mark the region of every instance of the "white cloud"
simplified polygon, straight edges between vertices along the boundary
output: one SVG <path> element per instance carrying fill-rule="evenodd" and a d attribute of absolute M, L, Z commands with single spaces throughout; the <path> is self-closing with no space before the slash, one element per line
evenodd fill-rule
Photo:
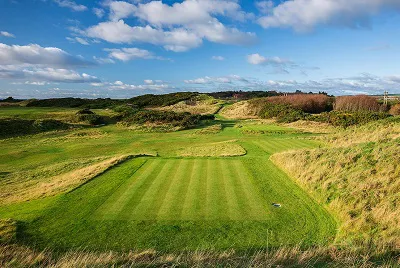
<path fill-rule="evenodd" d="M 277 57 L 268 58 L 260 55 L 261 54 L 255 53 L 257 54 L 252 54 L 247 56 L 247 59 L 248 63 L 255 65 L 269 65 L 267 64 L 276 65 L 285 65 L 289 63 L 291 63 L 291 61 Z"/>
<path fill-rule="evenodd" d="M 198 47 L 202 42 L 201 38 L 194 34 L 180 28 L 169 31 L 165 31 L 147 26 L 143 27 L 139 26 L 134 26 L 132 27 L 126 24 L 123 20 L 103 22 L 95 26 L 93 26 L 87 29 L 86 33 L 89 37 L 102 39 L 112 43 L 123 43 L 144 42 L 156 45 L 163 45 L 167 50 L 178 51 L 185 51 L 191 48 Z"/>
<path fill-rule="evenodd" d="M 226 26 L 218 20 L 215 16 L 222 16 L 231 18 L 237 20 L 245 20 L 252 16 L 242 11 L 237 1 L 227 0 L 216 1 L 214 0 L 187 0 L 180 3 L 176 3 L 172 5 L 165 4 L 160 1 L 152 1 L 144 4 L 140 3 L 136 5 L 122 1 L 107 1 L 102 4 L 110 9 L 109 15 L 110 21 L 100 23 L 89 28 L 83 32 L 79 29 L 72 29 L 75 33 L 101 39 L 113 43 L 128 43 L 143 42 L 162 46 L 167 50 L 178 52 L 186 51 L 200 46 L 204 39 L 212 42 L 224 44 L 246 45 L 254 42 L 256 38 L 255 34 L 251 32 L 243 32 L 236 28 Z M 121 19 L 132 17 L 139 18 L 143 25 L 130 26 Z"/>
<path fill-rule="evenodd" d="M 67 40 L 73 43 L 77 43 L 76 42 L 81 44 L 84 45 L 89 45 L 89 43 L 86 39 L 79 37 L 66 37 Z"/>
<path fill-rule="evenodd" d="M 236 82 L 247 82 L 247 79 L 237 75 L 230 75 L 226 76 L 214 77 L 207 76 L 190 80 L 184 80 L 184 83 L 189 84 L 228 84 Z"/>
<path fill-rule="evenodd" d="M 269 14 L 258 19 L 258 23 L 264 28 L 283 27 L 288 27 L 293 28 L 297 31 L 307 31 L 320 24 L 326 24 L 347 26 L 354 27 L 364 27 L 369 25 L 369 17 L 377 13 L 383 9 L 387 9 L 400 10 L 400 1 L 396 0 L 315 0 L 293 0 L 283 2 L 272 9 Z"/>
<path fill-rule="evenodd" d="M 116 59 L 122 61 L 128 61 L 138 59 L 153 59 L 164 60 L 164 58 L 153 55 L 150 51 L 142 49 L 134 48 L 123 48 L 119 49 L 103 49 L 108 52 L 109 52 L 109 58 Z"/>
<path fill-rule="evenodd" d="M 265 14 L 269 14 L 272 10 L 274 6 L 274 2 L 270 0 L 266 1 L 259 1 L 255 3 L 256 8 L 262 13 Z"/>
<path fill-rule="evenodd" d="M 105 15 L 105 11 L 103 9 L 99 8 L 93 8 L 92 10 L 95 15 L 99 18 L 101 18 Z"/>
<path fill-rule="evenodd" d="M 15 35 L 12 34 L 8 32 L 4 31 L 0 31 L 0 36 L 8 37 L 11 38 L 15 38 Z"/>
<path fill-rule="evenodd" d="M 111 1 L 113 2 L 108 2 L 104 4 L 108 6 L 110 10 L 109 18 L 114 21 L 117 21 L 121 19 L 130 17 L 134 16 L 136 10 L 137 10 L 136 6 L 126 2 L 122 1 Z"/>
<path fill-rule="evenodd" d="M 225 60 L 225 58 L 221 56 L 212 56 L 211 59 L 214 60 L 221 61 Z"/>
<path fill-rule="evenodd" d="M 137 85 L 125 83 L 119 80 L 112 83 L 107 82 L 99 83 L 91 83 L 91 86 L 96 87 L 103 87 L 107 88 L 111 90 L 126 90 L 149 91 L 159 91 L 172 90 L 176 89 L 175 87 L 161 81 L 155 80 L 144 80 L 144 84 L 142 85 Z"/>
<path fill-rule="evenodd" d="M 97 77 L 89 75 L 85 73 L 80 74 L 73 70 L 62 69 L 48 68 L 37 68 L 33 67 L 20 69 L 8 66 L 4 67 L 0 67 L 0 79 L 19 79 L 28 80 L 32 82 L 37 81 L 55 82 L 72 83 L 80 83 L 101 82 Z"/>
<path fill-rule="evenodd" d="M 87 67 L 95 64 L 79 56 L 73 56 L 61 49 L 54 47 L 42 47 L 36 44 L 32 44 L 24 46 L 14 45 L 8 45 L 0 43 L 0 79 L 23 79 L 32 82 L 54 82 L 77 83 L 96 82 L 100 80 L 96 77 L 83 73 L 81 74 L 69 68 Z"/>
<path fill-rule="evenodd" d="M 223 0 L 216 1 L 214 0 L 187 0 L 180 3 L 176 3 L 169 5 L 162 3 L 162 1 L 150 1 L 147 3 L 139 3 L 137 6 L 123 1 L 109 1 L 104 4 L 110 8 L 110 19 L 117 20 L 135 16 L 153 25 L 161 26 L 166 25 L 185 25 L 201 23 L 206 23 L 214 17 L 211 16 L 218 15 L 225 16 L 237 20 L 245 20 L 254 16 L 243 11 L 237 1 Z"/>
<path fill-rule="evenodd" d="M 93 58 L 97 63 L 102 64 L 113 64 L 116 62 L 113 59 L 109 58 L 103 58 L 94 56 Z"/>
<path fill-rule="evenodd" d="M 76 3 L 76 2 L 69 0 L 52 0 L 56 3 L 61 7 L 63 7 L 70 8 L 71 10 L 79 12 L 87 10 L 87 7 L 83 5 L 79 4 Z"/>
<path fill-rule="evenodd" d="M 0 42 L 0 65 L 30 65 L 50 67 L 63 68 L 77 67 L 90 66 L 94 64 L 86 60 L 81 57 L 77 56 L 73 56 L 69 54 L 63 50 L 55 47 L 42 47 L 36 44 L 32 44 L 24 46 L 14 45 L 7 45 Z"/>

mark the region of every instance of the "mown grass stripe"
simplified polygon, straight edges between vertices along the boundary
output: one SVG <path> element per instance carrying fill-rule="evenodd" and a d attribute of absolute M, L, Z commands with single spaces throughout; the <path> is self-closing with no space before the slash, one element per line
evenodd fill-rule
<path fill-rule="evenodd" d="M 202 185 L 205 181 L 206 174 L 203 173 L 203 168 L 204 160 L 197 159 L 193 160 L 193 167 L 189 183 L 185 200 L 183 206 L 180 219 L 185 220 L 195 220 L 200 218 L 201 212 L 200 202 L 202 198 L 200 194 L 202 189 Z"/>
<path fill-rule="evenodd" d="M 265 214 L 268 212 L 265 208 L 264 202 L 259 195 L 257 190 L 253 184 L 251 178 L 248 178 L 251 176 L 244 165 L 242 161 L 236 160 L 234 163 L 236 170 L 247 199 L 250 205 L 251 210 L 250 211 L 250 215 L 252 219 L 256 219 L 261 220 L 266 218 Z"/>
<path fill-rule="evenodd" d="M 223 160 L 220 159 L 216 160 L 212 160 L 212 164 L 214 168 L 215 172 L 215 183 L 214 190 L 215 188 L 214 194 L 215 200 L 214 204 L 216 212 L 217 218 L 222 220 L 226 220 L 229 219 L 228 202 L 228 198 L 226 192 L 224 179 L 224 175 L 221 168 L 221 164 L 220 161 L 225 161 Z"/>
<path fill-rule="evenodd" d="M 218 160 L 219 165 L 221 170 L 222 178 L 223 185 L 225 194 L 224 195 L 226 199 L 226 206 L 228 211 L 228 215 L 227 215 L 230 220 L 240 220 L 242 215 L 241 214 L 240 208 L 238 203 L 239 199 L 239 198 L 236 193 L 235 188 L 239 185 L 235 184 L 235 180 L 236 176 L 234 176 L 231 174 L 229 166 L 232 161 L 228 160 Z"/>
<path fill-rule="evenodd" d="M 148 209 L 145 217 L 147 219 L 157 219 L 160 211 L 162 209 L 163 205 L 167 204 L 167 195 L 169 192 L 171 187 L 174 180 L 179 179 L 179 173 L 185 169 L 182 164 L 184 160 L 180 159 L 181 160 L 168 160 L 172 162 L 172 166 L 168 173 L 166 173 L 164 177 L 160 177 L 159 187 L 154 193 L 154 197 L 150 205 L 150 209 Z M 167 216 L 168 216 L 168 211 L 166 212 Z"/>
<path fill-rule="evenodd" d="M 183 184 L 188 180 L 186 174 L 188 171 L 188 160 L 183 160 L 183 159 L 178 162 L 178 167 L 175 174 L 171 174 L 171 177 L 166 179 L 170 180 L 170 185 L 168 190 L 165 194 L 163 201 L 157 212 L 157 219 L 163 220 L 167 220 L 171 219 L 178 220 L 180 215 L 180 209 L 175 207 L 180 197 L 178 196 L 182 194 L 180 191 Z"/>
<path fill-rule="evenodd" d="M 213 219 L 217 219 L 218 217 L 218 206 L 217 201 L 218 203 L 218 198 L 217 179 L 216 168 L 213 164 L 210 159 L 206 159 L 207 171 L 207 192 L 206 203 L 205 218 L 210 220 Z"/>
<path fill-rule="evenodd" d="M 158 174 L 153 180 L 151 184 L 146 190 L 137 204 L 133 211 L 131 209 L 131 220 L 141 220 L 148 219 L 149 215 L 155 216 L 154 213 L 154 209 L 152 206 L 161 198 L 158 195 L 159 190 L 162 189 L 163 185 L 168 179 L 170 173 L 174 167 L 175 161 L 171 160 L 166 160 L 165 164 L 162 169 Z"/>
<path fill-rule="evenodd" d="M 139 184 L 143 183 L 146 178 L 147 174 L 151 173 L 154 167 L 158 162 L 154 160 L 147 160 L 147 162 L 131 176 L 119 187 L 117 191 L 115 191 L 99 209 L 99 210 L 103 216 L 102 219 L 112 219 L 116 217 L 116 216 L 122 209 L 129 200 L 135 187 Z"/>
<path fill-rule="evenodd" d="M 118 219 L 129 219 L 131 215 L 133 210 L 138 206 L 141 199 L 147 190 L 152 184 L 154 180 L 162 171 L 166 163 L 166 160 L 153 160 L 156 162 L 152 169 L 141 176 L 141 179 L 138 184 L 137 182 L 131 192 L 130 200 L 120 209 L 122 211 L 118 215 Z"/>
<path fill-rule="evenodd" d="M 178 182 L 176 186 L 172 192 L 173 196 L 173 198 L 169 206 L 169 210 L 171 214 L 170 218 L 173 219 L 180 219 L 188 191 L 189 185 L 192 179 L 193 174 L 194 160 L 190 159 L 192 160 L 184 160 L 185 165 L 184 172 L 181 173 Z"/>

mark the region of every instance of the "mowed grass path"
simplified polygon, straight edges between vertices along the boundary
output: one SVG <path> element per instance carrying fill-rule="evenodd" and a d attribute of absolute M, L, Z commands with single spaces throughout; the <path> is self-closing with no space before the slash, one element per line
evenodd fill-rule
<path fill-rule="evenodd" d="M 248 176 L 246 168 L 241 160 L 221 159 L 151 159 L 113 193 L 107 200 L 96 212 L 99 219 L 114 220 L 236 220 L 268 220 L 268 207 L 272 204 L 267 204 L 260 195 L 257 188 L 254 184 L 252 178 Z"/>

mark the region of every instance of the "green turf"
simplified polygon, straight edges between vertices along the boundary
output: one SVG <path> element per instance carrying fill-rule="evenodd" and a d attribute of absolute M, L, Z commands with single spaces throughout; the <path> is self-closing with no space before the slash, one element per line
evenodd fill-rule
<path fill-rule="evenodd" d="M 80 161 L 100 156 L 108 156 L 121 154 L 158 153 L 158 157 L 139 157 L 122 163 L 71 192 L 49 198 L 0 207 L 0 218 L 12 218 L 20 221 L 17 238 L 20 243 L 67 250 L 73 248 L 126 250 L 131 248 L 144 249 L 152 248 L 160 250 L 205 249 L 253 249 L 293 244 L 314 245 L 327 244 L 334 238 L 336 225 L 334 219 L 318 204 L 269 160 L 271 154 L 286 150 L 317 147 L 322 145 L 308 139 L 309 134 L 286 132 L 274 133 L 270 135 L 246 135 L 233 126 L 238 122 L 221 119 L 222 131 L 212 135 L 196 135 L 197 129 L 170 133 L 138 133 L 114 126 L 99 127 L 96 131 L 105 134 L 99 139 L 84 135 L 80 138 L 68 138 L 71 133 L 79 133 L 87 130 L 75 130 L 59 133 L 49 133 L 0 141 L 2 148 L 0 152 L 0 183 L 17 183 L 36 170 L 62 162 Z M 188 147 L 199 147 L 223 141 L 230 141 L 243 147 L 247 152 L 246 156 L 224 157 L 180 157 L 179 152 Z M 271 205 L 276 202 L 282 204 L 282 208 L 276 208 Z"/>

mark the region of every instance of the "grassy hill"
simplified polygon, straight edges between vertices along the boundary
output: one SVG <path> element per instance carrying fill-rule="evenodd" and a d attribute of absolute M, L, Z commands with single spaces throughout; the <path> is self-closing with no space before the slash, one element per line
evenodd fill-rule
<path fill-rule="evenodd" d="M 400 174 L 400 141 L 399 137 L 400 123 L 399 117 L 380 121 L 338 132 L 321 138 L 331 144 L 331 148 L 323 148 L 310 151 L 305 151 L 293 153 L 284 153 L 273 155 L 272 160 L 284 169 L 323 203 L 340 218 L 342 223 L 337 237 L 338 243 L 358 247 L 371 247 L 380 250 L 384 248 L 395 250 L 400 249 L 400 183 L 398 179 Z"/>

